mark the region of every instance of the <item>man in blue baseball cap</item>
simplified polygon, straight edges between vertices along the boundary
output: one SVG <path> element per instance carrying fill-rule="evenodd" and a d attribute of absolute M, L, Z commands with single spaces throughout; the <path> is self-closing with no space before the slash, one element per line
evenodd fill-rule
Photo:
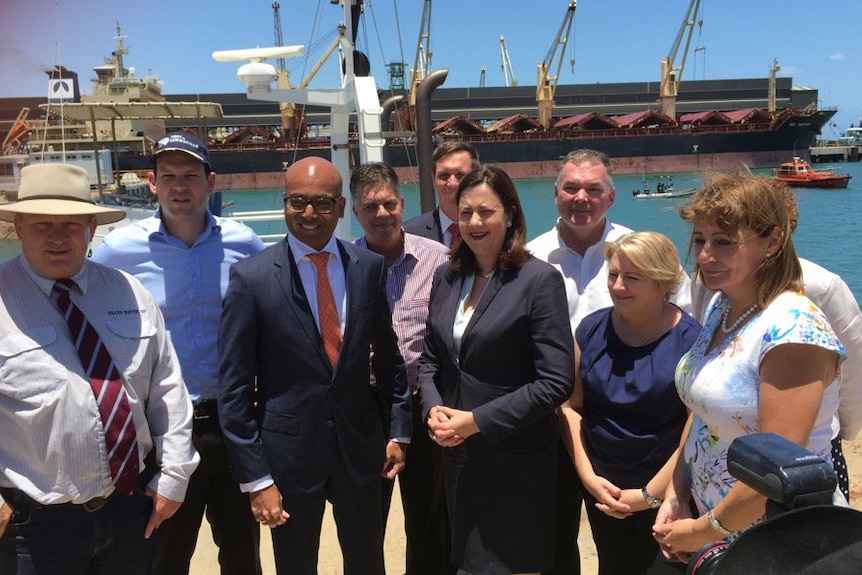
<path fill-rule="evenodd" d="M 150 158 L 155 169 L 157 159 L 164 154 L 168 152 L 181 152 L 192 157 L 205 166 L 206 170 L 210 171 L 210 161 L 208 152 L 204 143 L 197 137 L 187 132 L 181 131 L 177 131 L 167 135 L 157 141 L 154 148 L 154 155 Z"/>
<path fill-rule="evenodd" d="M 162 575 L 187 574 L 204 512 L 210 524 L 218 549 L 221 575 L 261 574 L 259 551 L 260 528 L 251 514 L 248 496 L 242 493 L 232 477 L 219 424 L 216 401 L 218 385 L 218 353 L 217 338 L 223 298 L 228 282 L 228 272 L 231 264 L 263 249 L 263 243 L 244 224 L 214 216 L 208 209 L 209 197 L 214 188 L 216 175 L 211 169 L 208 151 L 203 141 L 190 133 L 181 131 L 168 134 L 156 142 L 152 159 L 153 170 L 148 174 L 151 191 L 156 195 L 159 206 L 153 217 L 112 232 L 95 252 L 92 259 L 127 272 L 139 279 L 154 296 L 162 311 L 179 359 L 184 380 L 194 405 L 193 442 L 201 457 L 201 464 L 191 479 L 185 501 L 177 514 L 163 524 L 156 549 L 153 572 Z"/>

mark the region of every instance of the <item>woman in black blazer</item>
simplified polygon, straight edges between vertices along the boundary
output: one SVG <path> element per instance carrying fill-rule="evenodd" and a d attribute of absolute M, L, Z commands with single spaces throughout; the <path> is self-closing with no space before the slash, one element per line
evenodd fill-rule
<path fill-rule="evenodd" d="M 469 173 L 461 182 L 456 196 L 462 242 L 453 252 L 450 263 L 437 269 L 432 288 L 425 349 L 418 366 L 422 407 L 431 437 L 443 450 L 444 480 L 453 538 L 452 559 L 454 566 L 477 575 L 501 575 L 547 571 L 553 567 L 553 506 L 555 502 L 558 425 L 553 412 L 573 391 L 573 346 L 563 279 L 553 267 L 532 257 L 525 249 L 526 224 L 515 187 L 506 172 L 486 165 Z"/>

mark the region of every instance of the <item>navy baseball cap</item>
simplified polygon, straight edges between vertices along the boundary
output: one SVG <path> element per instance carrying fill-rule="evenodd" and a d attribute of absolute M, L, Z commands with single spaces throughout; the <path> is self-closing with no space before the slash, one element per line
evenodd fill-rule
<path fill-rule="evenodd" d="M 151 160 L 154 164 L 160 154 L 167 152 L 174 151 L 182 152 L 191 156 L 208 167 L 210 166 L 210 160 L 206 146 L 199 138 L 189 133 L 181 131 L 177 131 L 169 134 L 161 138 L 156 142 Z"/>

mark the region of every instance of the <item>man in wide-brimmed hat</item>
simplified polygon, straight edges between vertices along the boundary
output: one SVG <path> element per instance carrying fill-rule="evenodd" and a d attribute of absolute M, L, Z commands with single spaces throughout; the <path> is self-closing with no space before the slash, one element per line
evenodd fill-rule
<path fill-rule="evenodd" d="M 22 245 L 22 255 L 0 266 L 0 436 L 4 437 L 0 451 L 0 573 L 150 574 L 151 534 L 179 508 L 198 459 L 191 442 L 191 405 L 158 306 L 137 280 L 85 259 L 96 226 L 121 220 L 123 211 L 95 205 L 90 199 L 89 177 L 83 168 L 61 164 L 40 164 L 23 168 L 17 203 L 0 205 L 0 221 L 12 221 Z"/>

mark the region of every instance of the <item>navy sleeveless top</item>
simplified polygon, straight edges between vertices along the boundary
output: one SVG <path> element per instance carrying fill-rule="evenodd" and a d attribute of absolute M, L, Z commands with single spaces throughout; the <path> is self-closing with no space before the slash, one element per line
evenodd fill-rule
<path fill-rule="evenodd" d="M 639 488 L 646 484 L 663 465 L 679 444 L 687 413 L 675 389 L 674 376 L 678 361 L 692 346 L 701 329 L 697 321 L 684 312 L 678 324 L 655 341 L 645 346 L 631 347 L 622 342 L 614 331 L 611 320 L 611 307 L 589 314 L 580 323 L 574 336 L 580 349 L 580 375 L 583 386 L 583 406 L 585 446 L 595 472 L 621 488 Z"/>

